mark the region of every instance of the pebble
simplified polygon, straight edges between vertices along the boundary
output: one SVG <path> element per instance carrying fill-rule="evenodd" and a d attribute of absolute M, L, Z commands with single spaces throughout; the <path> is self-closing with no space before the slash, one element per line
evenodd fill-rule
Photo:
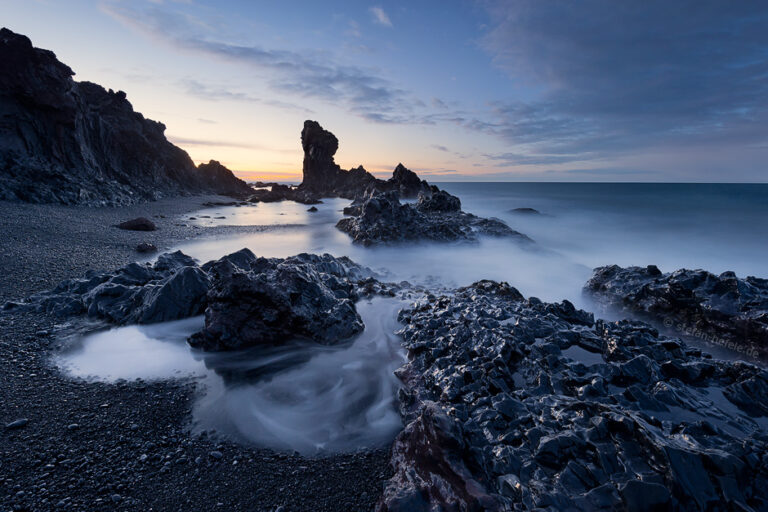
<path fill-rule="evenodd" d="M 29 422 L 30 421 L 26 418 L 20 418 L 18 419 L 13 421 L 13 422 L 6 424 L 6 428 L 9 429 L 19 429 L 25 427 Z"/>

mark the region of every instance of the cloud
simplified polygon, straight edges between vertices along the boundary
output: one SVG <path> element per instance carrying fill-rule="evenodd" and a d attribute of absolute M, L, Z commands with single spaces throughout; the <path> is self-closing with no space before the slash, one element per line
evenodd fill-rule
<path fill-rule="evenodd" d="M 190 14 L 168 9 L 164 6 L 149 6 L 145 9 L 113 2 L 100 5 L 103 11 L 122 23 L 153 38 L 170 44 L 180 49 L 242 64 L 261 71 L 268 71 L 268 84 L 276 91 L 292 93 L 300 96 L 317 98 L 338 104 L 346 105 L 351 112 L 369 120 L 383 123 L 414 121 L 415 112 L 423 104 L 374 70 L 351 65 L 339 64 L 332 55 L 326 52 L 309 51 L 300 53 L 294 51 L 271 49 L 255 45 L 244 45 L 226 41 L 226 36 Z"/>
<path fill-rule="evenodd" d="M 539 93 L 530 101 L 493 102 L 490 116 L 466 122 L 466 127 L 497 135 L 514 144 L 524 144 L 552 155 L 583 157 L 587 154 L 636 151 L 649 146 L 698 143 L 705 139 L 720 144 L 741 144 L 764 136 L 768 110 L 768 4 L 748 2 L 702 2 L 698 0 L 626 2 L 602 0 L 540 2 L 535 0 L 490 1 L 483 2 L 493 21 L 481 43 L 493 60 L 513 81 Z"/>
<path fill-rule="evenodd" d="M 293 154 L 297 151 L 286 149 L 277 149 L 263 145 L 233 141 L 228 141 L 209 139 L 203 139 L 189 138 L 171 135 L 168 135 L 168 140 L 177 145 L 182 146 L 211 147 L 222 147 L 257 150 L 279 153 Z"/>
<path fill-rule="evenodd" d="M 450 151 L 446 146 L 435 144 L 434 143 L 431 147 L 438 150 L 439 151 L 444 152 L 448 152 Z"/>
<path fill-rule="evenodd" d="M 255 103 L 267 106 L 288 110 L 298 111 L 310 114 L 314 113 L 311 109 L 290 103 L 271 99 L 265 99 L 253 96 L 246 93 L 234 91 L 220 87 L 211 87 L 193 79 L 185 79 L 180 81 L 180 85 L 186 90 L 187 94 L 200 98 L 213 101 L 233 101 Z"/>
<path fill-rule="evenodd" d="M 369 10 L 373 17 L 375 23 L 383 26 L 390 27 L 394 27 L 388 15 L 382 8 L 378 6 L 373 6 Z"/>

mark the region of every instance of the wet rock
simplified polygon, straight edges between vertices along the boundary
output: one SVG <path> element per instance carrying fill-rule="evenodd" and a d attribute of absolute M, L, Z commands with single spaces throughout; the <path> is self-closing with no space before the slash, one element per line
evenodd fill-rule
<path fill-rule="evenodd" d="M 154 264 L 144 264 L 132 263 L 112 273 L 98 274 L 90 273 L 83 278 L 64 281 L 53 290 L 34 295 L 22 303 L 8 303 L 3 307 L 7 310 L 28 310 L 49 312 L 59 316 L 86 315 L 93 318 L 103 319 L 117 324 L 150 323 L 180 319 L 203 313 L 205 305 L 205 297 L 209 286 L 207 274 L 189 257 L 179 251 L 159 256 Z"/>
<path fill-rule="evenodd" d="M 139 231 L 155 231 L 157 228 L 155 224 L 150 220 L 144 217 L 140 217 L 119 223 L 117 227 L 124 230 Z"/>
<path fill-rule="evenodd" d="M 313 206 L 311 207 L 306 211 L 311 212 L 316 212 L 319 210 L 315 207 Z"/>
<path fill-rule="evenodd" d="M 713 360 L 677 339 L 667 338 L 648 325 L 637 321 L 604 322 L 576 309 L 569 303 L 549 304 L 533 298 L 527 300 L 511 286 L 484 280 L 471 286 L 420 299 L 399 314 L 404 346 L 409 352 L 409 362 L 397 372 L 404 385 L 398 397 L 405 428 L 393 446 L 391 461 L 394 473 L 379 503 L 379 510 L 538 510 L 697 510 L 717 508 L 717 503 L 739 503 L 746 508 L 761 508 L 768 501 L 768 433 L 761 408 L 746 403 L 751 393 L 753 403 L 764 404 L 767 372 L 752 364 Z M 586 366 L 571 350 L 585 350 L 601 352 L 602 357 Z"/>
<path fill-rule="evenodd" d="M 5 425 L 5 428 L 10 430 L 19 429 L 25 427 L 29 422 L 30 421 L 26 418 L 19 418 Z"/>
<path fill-rule="evenodd" d="M 400 203 L 397 192 L 378 193 L 372 190 L 364 199 L 357 200 L 343 212 L 354 216 L 341 219 L 337 224 L 337 228 L 351 236 L 354 242 L 364 245 L 412 241 L 476 241 L 480 235 L 516 238 L 522 242 L 532 242 L 528 237 L 515 231 L 499 220 L 495 219 L 486 219 L 461 211 L 459 199 L 443 191 L 436 190 L 428 197 L 422 194 L 415 205 Z"/>
<path fill-rule="evenodd" d="M 596 269 L 583 291 L 607 310 L 616 311 L 640 317 L 676 334 L 691 336 L 735 350 L 768 359 L 768 280 L 754 277 L 738 278 L 732 271 L 717 275 L 701 270 L 689 270 L 683 269 L 664 274 L 655 266 L 624 268 L 614 265 Z"/>
<path fill-rule="evenodd" d="M 268 191 L 267 189 L 257 190 L 249 197 L 248 201 L 252 203 L 265 202 L 278 202 L 286 200 L 294 201 L 303 204 L 318 204 L 322 202 L 316 195 L 306 190 L 290 187 L 285 185 L 275 184 Z"/>
<path fill-rule="evenodd" d="M 145 242 L 144 242 L 137 244 L 136 250 L 137 252 L 142 253 L 153 253 L 158 251 L 157 247 L 153 244 Z"/>
<path fill-rule="evenodd" d="M 320 256 L 304 254 L 283 260 L 258 258 L 246 249 L 210 264 L 211 287 L 207 297 L 205 329 L 189 338 L 192 346 L 208 350 L 228 350 L 264 344 L 282 344 L 298 337 L 304 337 L 323 344 L 334 344 L 345 340 L 362 331 L 363 325 L 352 301 L 358 296 L 347 277 L 360 271 L 347 260 L 339 260 L 329 255 Z"/>
<path fill-rule="evenodd" d="M 57 60 L 53 52 L 35 48 L 27 37 L 3 28 L 0 32 L 0 109 L 3 113 L 3 121 L 0 125 L 0 168 L 4 171 L 0 184 L 0 198 L 24 202 L 100 205 L 117 205 L 193 193 L 247 194 L 252 188 L 225 169 L 196 168 L 188 154 L 167 140 L 163 124 L 145 118 L 134 110 L 123 91 L 106 90 L 95 83 L 73 81 L 73 70 Z"/>
<path fill-rule="evenodd" d="M 541 213 L 537 210 L 533 208 L 527 207 L 522 207 L 518 208 L 515 208 L 508 211 L 511 213 L 521 215 L 540 215 Z"/>
<path fill-rule="evenodd" d="M 647 482 L 640 480 L 630 480 L 620 487 L 619 491 L 628 512 L 640 512 L 654 510 L 661 511 L 672 510 L 672 505 L 671 496 L 666 487 L 657 483 Z"/>

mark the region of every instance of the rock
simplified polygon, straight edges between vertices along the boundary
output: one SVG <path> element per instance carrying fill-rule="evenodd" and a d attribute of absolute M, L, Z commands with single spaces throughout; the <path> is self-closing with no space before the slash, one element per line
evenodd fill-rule
<path fill-rule="evenodd" d="M 197 173 L 202 185 L 204 189 L 213 191 L 218 194 L 241 198 L 245 198 L 253 193 L 253 189 L 242 180 L 235 177 L 233 173 L 219 162 L 215 160 L 211 160 L 207 163 L 202 163 L 197 166 Z"/>
<path fill-rule="evenodd" d="M 431 191 L 426 181 L 419 179 L 417 175 L 401 164 L 396 167 L 391 178 L 386 181 L 378 179 L 368 172 L 362 166 L 349 170 L 343 170 L 335 163 L 334 156 L 339 146 L 339 141 L 333 133 L 324 129 L 316 121 L 306 120 L 301 135 L 302 147 L 304 151 L 303 170 L 303 180 L 297 191 L 320 197 L 339 197 L 354 199 L 373 190 L 379 192 L 395 191 L 402 197 L 417 197 L 419 193 Z"/>
<path fill-rule="evenodd" d="M 628 512 L 661 511 L 672 510 L 671 496 L 666 487 L 657 483 L 647 482 L 640 480 L 630 480 L 618 489 Z"/>
<path fill-rule="evenodd" d="M 275 184 L 269 190 L 265 189 L 257 190 L 249 197 L 248 201 L 252 203 L 265 202 L 277 202 L 287 200 L 294 201 L 303 204 L 318 204 L 322 202 L 316 195 L 306 190 L 287 186 L 285 185 Z"/>
<path fill-rule="evenodd" d="M 753 356 L 768 358 L 768 280 L 754 277 L 738 278 L 732 271 L 717 275 L 701 270 L 682 269 L 664 275 L 656 266 L 623 268 L 614 265 L 595 269 L 592 277 L 583 290 L 605 310 L 616 311 L 650 321 L 662 328 L 680 335 L 691 336 Z"/>
<path fill-rule="evenodd" d="M 123 91 L 115 92 L 89 82 L 74 82 L 71 68 L 57 60 L 51 51 L 34 48 L 27 37 L 3 28 L 0 32 L 0 110 L 3 119 L 0 126 L 0 198 L 24 202 L 100 205 L 117 205 L 193 193 L 213 193 L 247 195 L 252 189 L 227 170 L 196 167 L 186 152 L 170 143 L 164 135 L 165 125 L 146 119 L 134 110 Z"/>
<path fill-rule="evenodd" d="M 461 203 L 458 197 L 450 195 L 450 194 L 444 191 L 436 190 L 428 195 L 420 194 L 416 205 L 416 209 L 423 213 L 438 212 L 456 212 L 461 211 Z"/>
<path fill-rule="evenodd" d="M 311 212 L 316 212 L 319 210 L 315 207 L 313 206 L 311 207 L 306 211 Z"/>
<path fill-rule="evenodd" d="M 372 190 L 364 199 L 357 200 L 343 212 L 354 216 L 339 220 L 336 227 L 351 236 L 354 242 L 367 246 L 376 244 L 421 241 L 476 241 L 480 235 L 517 238 L 520 242 L 532 242 L 528 237 L 512 229 L 498 219 L 484 219 L 460 210 L 460 200 L 443 191 L 436 190 L 428 197 L 422 194 L 416 204 L 401 204 L 397 192 L 378 193 Z"/>
<path fill-rule="evenodd" d="M 5 425 L 5 428 L 10 430 L 24 428 L 29 422 L 30 421 L 26 418 L 19 418 Z"/>
<path fill-rule="evenodd" d="M 154 264 L 144 264 L 132 263 L 112 273 L 90 274 L 83 278 L 64 281 L 53 290 L 33 295 L 24 303 L 6 303 L 4 310 L 21 310 L 44 311 L 59 316 L 85 315 L 119 324 L 150 323 L 180 319 L 200 314 L 204 311 L 206 295 L 209 287 L 208 276 L 191 258 L 178 251 L 160 256 Z"/>
<path fill-rule="evenodd" d="M 155 231 L 157 228 L 155 224 L 150 220 L 144 217 L 140 217 L 120 223 L 117 227 L 124 230 L 139 231 Z"/>
<path fill-rule="evenodd" d="M 533 208 L 527 207 L 522 207 L 520 208 L 515 208 L 511 210 L 509 210 L 510 213 L 522 215 L 540 215 L 541 213 L 537 210 Z"/>
<path fill-rule="evenodd" d="M 207 350 L 230 350 L 265 344 L 283 344 L 299 336 L 324 344 L 334 344 L 345 340 L 362 331 L 363 325 L 354 305 L 357 294 L 347 278 L 358 269 L 329 255 L 319 256 L 304 254 L 283 260 L 258 258 L 245 248 L 210 265 L 211 288 L 208 293 L 204 329 L 189 339 L 190 346 Z"/>
<path fill-rule="evenodd" d="M 210 452 L 210 457 L 218 460 L 223 458 L 223 454 L 221 451 L 215 450 Z"/>
<path fill-rule="evenodd" d="M 768 404 L 768 371 L 747 363 L 712 360 L 680 340 L 667 338 L 645 323 L 634 321 L 604 322 L 566 302 L 551 304 L 523 296 L 504 282 L 482 281 L 467 287 L 426 295 L 398 314 L 408 362 L 396 372 L 404 386 L 397 396 L 405 427 L 391 449 L 393 476 L 386 486 L 377 510 L 707 510 L 727 502 L 760 509 L 768 500 L 768 434 L 760 407 L 744 405 L 751 393 L 753 404 Z M 601 351 L 603 357 L 587 366 L 570 352 L 584 347 Z"/>
<path fill-rule="evenodd" d="M 153 244 L 145 242 L 144 242 L 137 244 L 136 250 L 137 252 L 142 253 L 153 253 L 158 251 L 157 247 Z"/>

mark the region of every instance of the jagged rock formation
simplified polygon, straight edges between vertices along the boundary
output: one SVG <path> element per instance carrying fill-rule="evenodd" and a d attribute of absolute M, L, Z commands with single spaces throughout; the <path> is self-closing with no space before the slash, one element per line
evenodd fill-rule
<path fill-rule="evenodd" d="M 353 262 L 345 257 L 337 258 L 327 255 L 302 254 L 288 258 L 258 258 L 247 248 L 201 266 L 181 252 L 160 255 L 154 264 L 132 263 L 114 272 L 101 274 L 89 273 L 84 278 L 65 281 L 51 291 L 34 295 L 24 302 L 4 304 L 3 311 L 44 311 L 63 317 L 83 315 L 116 324 L 142 324 L 181 319 L 206 312 L 205 328 L 189 340 L 192 346 L 208 350 L 231 350 L 265 344 L 277 345 L 300 337 L 324 344 L 339 343 L 362 331 L 363 325 L 354 304 L 358 299 L 376 294 L 392 294 L 392 286 L 377 282 L 372 271 Z"/>
<path fill-rule="evenodd" d="M 306 120 L 301 135 L 302 146 L 304 151 L 303 170 L 303 180 L 298 189 L 320 197 L 329 196 L 353 199 L 372 190 L 381 192 L 396 191 L 403 197 L 417 197 L 420 192 L 429 193 L 430 187 L 426 181 L 419 179 L 417 175 L 400 164 L 395 169 L 392 178 L 386 181 L 376 178 L 361 166 L 347 171 L 340 168 L 335 162 L 334 157 L 339 145 L 338 140 L 334 134 L 324 129 L 316 121 Z"/>
<path fill-rule="evenodd" d="M 284 343 L 299 336 L 324 344 L 335 344 L 363 331 L 363 324 L 353 302 L 358 297 L 350 277 L 363 278 L 362 269 L 347 259 L 337 259 L 327 254 L 322 256 L 303 254 L 283 260 L 258 258 L 247 248 L 205 266 L 213 283 L 207 296 L 205 329 L 191 337 L 189 341 L 192 346 L 209 350 L 229 350 L 267 344 L 275 345 Z"/>
<path fill-rule="evenodd" d="M 89 273 L 83 278 L 64 281 L 53 290 L 34 295 L 23 303 L 5 303 L 3 310 L 8 311 L 45 311 L 62 317 L 83 315 L 121 325 L 137 323 L 143 324 L 175 320 L 201 314 L 205 308 L 207 291 L 210 285 L 208 276 L 190 257 L 178 252 L 160 255 L 154 264 L 132 263 L 113 272 L 101 274 Z"/>
<path fill-rule="evenodd" d="M 396 191 L 381 193 L 372 190 L 366 197 L 358 199 L 351 206 L 344 209 L 344 214 L 353 216 L 341 219 L 337 224 L 337 228 L 351 236 L 354 242 L 368 246 L 383 243 L 394 243 L 410 241 L 476 241 L 479 235 L 505 237 L 514 237 L 524 242 L 532 242 L 530 238 L 514 230 L 498 219 L 486 219 L 461 211 L 460 199 L 445 192 L 434 189 L 429 195 L 421 194 L 416 204 L 401 204 Z"/>
<path fill-rule="evenodd" d="M 71 204 L 123 204 L 181 194 L 212 193 L 246 196 L 253 190 L 216 161 L 196 168 L 186 152 L 170 143 L 164 136 L 165 126 L 134 111 L 124 92 L 112 92 L 90 82 L 74 82 L 71 68 L 57 60 L 51 51 L 34 48 L 28 38 L 4 28 L 0 30 L 0 178 L 0 199 Z"/>
<path fill-rule="evenodd" d="M 393 445 L 391 461 L 394 471 L 378 507 L 379 512 L 430 510 L 716 510 L 726 503 L 743 510 L 762 510 L 768 507 L 768 371 L 745 363 L 716 361 L 678 340 L 666 338 L 645 323 L 626 321 L 605 324 L 566 301 L 554 305 L 523 297 L 517 290 L 503 283 L 483 281 L 451 293 L 428 295 L 400 314 L 409 361 L 398 373 L 405 386 L 399 396 L 405 427 Z"/>
<path fill-rule="evenodd" d="M 703 270 L 689 270 L 683 269 L 664 274 L 656 266 L 623 268 L 613 265 L 595 269 L 592 277 L 585 286 L 583 291 L 605 308 L 637 316 L 679 333 L 694 336 L 742 352 L 750 351 L 763 358 L 768 358 L 768 280 L 752 277 L 740 279 L 732 272 L 724 272 L 718 276 Z"/>

